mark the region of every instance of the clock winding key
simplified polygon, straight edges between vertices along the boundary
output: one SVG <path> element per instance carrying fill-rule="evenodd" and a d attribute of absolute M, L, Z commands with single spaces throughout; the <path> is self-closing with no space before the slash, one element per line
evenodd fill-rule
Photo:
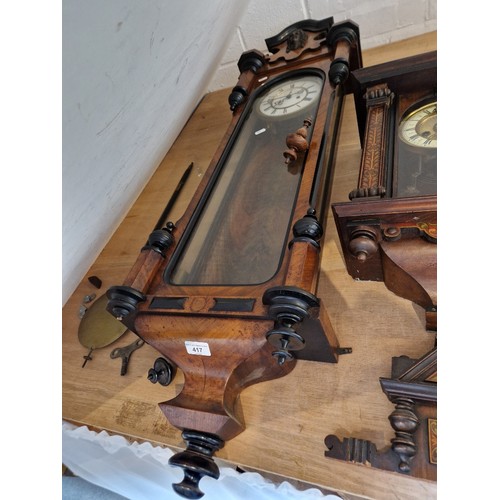
<path fill-rule="evenodd" d="M 116 348 L 111 352 L 110 357 L 113 359 L 120 357 L 122 358 L 122 363 L 120 375 L 123 376 L 126 374 L 130 357 L 133 352 L 144 345 L 144 340 L 138 339 L 130 345 L 120 348 Z"/>

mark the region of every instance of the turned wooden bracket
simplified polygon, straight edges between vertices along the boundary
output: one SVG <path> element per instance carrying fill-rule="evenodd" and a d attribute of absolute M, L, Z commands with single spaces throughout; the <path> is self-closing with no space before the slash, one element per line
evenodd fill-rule
<path fill-rule="evenodd" d="M 409 201 L 405 199 L 368 199 L 334 205 L 334 215 L 342 240 L 342 245 L 348 271 L 353 278 L 361 280 L 384 281 L 387 288 L 397 295 L 418 304 L 426 311 L 426 330 L 437 331 L 437 238 L 436 201 L 434 196 L 416 198 Z"/>
<path fill-rule="evenodd" d="M 391 446 L 378 452 L 376 445 L 370 441 L 351 437 L 345 438 L 341 441 L 336 435 L 327 435 L 324 442 L 328 449 L 324 455 L 328 457 L 354 463 L 364 464 L 368 463 L 373 467 L 394 472 L 411 473 L 411 462 L 417 453 L 418 449 L 414 435 L 420 425 L 420 421 L 415 411 L 415 402 L 411 398 L 399 397 L 394 399 L 395 409 L 388 418 L 395 432 L 395 436 L 391 441 Z"/>
<path fill-rule="evenodd" d="M 426 330 L 437 331 L 437 244 L 425 240 L 429 238 L 410 238 L 389 242 L 384 240 L 380 245 L 380 252 L 384 276 L 384 280 L 386 287 L 397 295 L 407 299 L 421 306 L 426 311 Z"/>
<path fill-rule="evenodd" d="M 328 451 L 325 451 L 325 456 L 331 458 L 364 465 L 369 464 L 373 467 L 385 470 L 396 471 L 398 459 L 391 448 L 382 451 L 378 451 L 376 445 L 370 441 L 351 437 L 340 439 L 335 435 L 327 435 L 324 441 Z"/>
<path fill-rule="evenodd" d="M 437 398 L 437 349 L 436 347 L 417 360 L 411 359 L 406 356 L 392 357 L 392 371 L 391 378 L 380 378 L 380 384 L 387 398 L 396 406 L 388 418 L 396 436 L 391 441 L 391 446 L 381 451 L 371 441 L 350 437 L 341 439 L 334 435 L 327 435 L 324 442 L 328 449 L 324 456 L 345 461 L 362 464 L 369 463 L 372 467 L 429 479 L 436 480 L 437 444 L 437 421 L 435 417 L 427 418 L 427 432 L 419 431 L 423 419 L 424 407 L 435 413 Z M 419 413 L 416 412 L 419 405 Z M 426 447 L 428 454 L 426 458 Z"/>

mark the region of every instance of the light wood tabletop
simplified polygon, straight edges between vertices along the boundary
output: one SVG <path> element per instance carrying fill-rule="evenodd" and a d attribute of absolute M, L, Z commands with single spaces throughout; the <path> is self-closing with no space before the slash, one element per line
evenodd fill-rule
<path fill-rule="evenodd" d="M 425 331 L 424 310 L 387 290 L 383 283 L 354 281 L 346 272 L 333 217 L 330 212 L 326 231 L 318 293 L 327 309 L 341 346 L 352 348 L 352 354 L 341 356 L 337 365 L 299 360 L 294 370 L 285 377 L 251 386 L 243 391 L 241 400 L 246 429 L 217 452 L 216 458 L 240 467 L 306 482 L 342 494 L 347 498 L 406 499 L 431 499 L 436 497 L 436 483 L 327 458 L 324 438 L 331 433 L 343 438 L 350 436 L 372 441 L 379 450 L 388 447 L 394 434 L 388 419 L 393 407 L 381 390 L 378 378 L 391 376 L 391 357 L 405 355 L 417 359 L 434 347 L 435 334 Z M 171 220 L 175 221 L 182 215 L 227 127 L 231 117 L 227 100 L 230 88 L 205 95 L 167 155 L 84 278 L 63 308 L 62 333 L 62 418 L 75 424 L 122 435 L 131 440 L 145 440 L 177 450 L 185 448 L 180 431 L 169 424 L 157 404 L 178 395 L 184 376 L 179 372 L 169 387 L 150 383 L 146 376 L 159 354 L 147 344 L 132 354 L 126 376 L 120 376 L 121 361 L 109 357 L 114 348 L 128 345 L 137 338 L 130 330 L 109 346 L 95 350 L 84 368 L 82 364 L 88 351 L 78 340 L 79 310 L 85 296 L 95 292 L 99 298 L 110 286 L 122 284 L 187 166 L 193 161 L 193 170 L 171 214 Z M 348 201 L 347 195 L 356 185 L 361 152 L 352 96 L 346 98 L 331 201 Z M 363 65 L 367 66 L 437 49 L 437 36 L 435 32 L 363 52 Z M 102 280 L 101 289 L 94 287 L 87 278 L 94 275 Z"/>

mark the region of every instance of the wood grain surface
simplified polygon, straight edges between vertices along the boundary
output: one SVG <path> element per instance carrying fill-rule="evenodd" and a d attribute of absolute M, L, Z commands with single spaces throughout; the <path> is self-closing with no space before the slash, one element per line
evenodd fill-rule
<path fill-rule="evenodd" d="M 404 355 L 417 359 L 433 347 L 436 335 L 425 331 L 425 315 L 423 309 L 393 294 L 382 283 L 354 281 L 346 272 L 332 214 L 328 217 L 318 293 L 328 312 L 341 346 L 352 348 L 352 354 L 341 356 L 337 365 L 299 360 L 292 372 L 283 378 L 261 383 L 243 390 L 241 403 L 246 429 L 217 453 L 216 458 L 240 467 L 306 482 L 342 494 L 345 498 L 402 499 L 432 499 L 436 497 L 436 483 L 325 458 L 325 435 L 350 436 L 370 440 L 380 449 L 389 446 L 393 433 L 388 417 L 393 407 L 381 390 L 378 377 L 390 377 L 392 357 Z M 112 349 L 130 344 L 137 338 L 130 330 L 110 346 L 93 351 L 92 358 L 82 370 L 83 357 L 88 351 L 78 341 L 79 309 L 85 295 L 92 293 L 103 294 L 110 285 L 122 284 L 189 162 L 194 162 L 193 171 L 171 214 L 171 221 L 180 218 L 222 138 L 231 117 L 227 100 L 230 88 L 206 95 L 149 182 L 63 309 L 62 328 L 62 418 L 76 424 L 123 435 L 131 440 L 143 440 L 177 449 L 185 448 L 180 431 L 169 424 L 157 405 L 179 394 L 184 376 L 179 372 L 170 386 L 164 387 L 147 381 L 147 373 L 159 353 L 147 344 L 132 354 L 126 376 L 120 376 L 120 360 L 109 358 Z M 352 97 L 347 95 L 346 100 L 332 196 L 332 201 L 348 201 L 348 194 L 356 185 L 361 152 Z M 363 52 L 365 66 L 436 49 L 436 32 Z M 99 291 L 86 279 L 94 274 L 104 282 Z"/>

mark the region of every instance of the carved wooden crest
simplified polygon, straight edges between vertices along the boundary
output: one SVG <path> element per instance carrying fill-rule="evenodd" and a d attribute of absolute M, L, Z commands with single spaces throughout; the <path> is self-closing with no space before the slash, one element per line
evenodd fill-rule
<path fill-rule="evenodd" d="M 322 44 L 326 41 L 326 36 L 333 23 L 333 16 L 320 21 L 312 20 L 306 20 L 298 22 L 290 26 L 275 36 L 265 40 L 268 50 L 272 54 L 269 58 L 269 62 L 272 63 L 282 58 L 287 61 L 293 60 L 299 57 L 305 52 L 311 50 L 318 50 Z"/>

